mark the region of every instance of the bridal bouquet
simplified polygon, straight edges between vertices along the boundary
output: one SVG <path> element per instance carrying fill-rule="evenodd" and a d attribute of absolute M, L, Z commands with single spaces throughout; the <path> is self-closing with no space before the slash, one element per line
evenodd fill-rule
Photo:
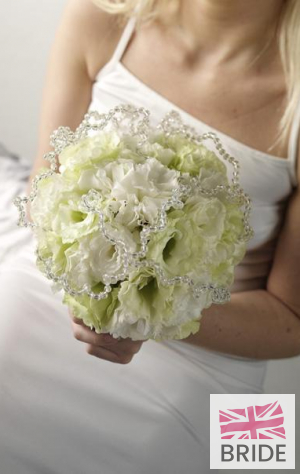
<path fill-rule="evenodd" d="M 67 127 L 61 127 L 52 134 L 51 140 L 54 150 L 43 157 L 51 163 L 50 169 L 45 167 L 33 180 L 32 191 L 28 197 L 14 199 L 20 213 L 18 225 L 31 227 L 37 240 L 36 254 L 38 267 L 53 283 L 53 291 L 63 290 L 63 302 L 69 306 L 73 314 L 98 333 L 109 333 L 115 337 L 143 340 L 182 339 L 199 331 L 202 310 L 214 303 L 224 303 L 230 299 L 229 288 L 234 278 L 234 268 L 244 256 L 247 242 L 253 233 L 249 224 L 250 200 L 239 185 L 239 163 L 226 152 L 217 136 L 212 133 L 197 135 L 195 129 L 184 124 L 176 111 L 170 111 L 155 128 L 150 125 L 150 111 L 127 104 L 118 106 L 104 114 L 89 112 L 74 133 Z M 25 206 L 28 201 L 31 205 L 31 222 L 25 221 Z M 232 176 L 229 180 L 227 168 L 232 167 Z M 204 143 L 212 143 L 212 151 Z"/>

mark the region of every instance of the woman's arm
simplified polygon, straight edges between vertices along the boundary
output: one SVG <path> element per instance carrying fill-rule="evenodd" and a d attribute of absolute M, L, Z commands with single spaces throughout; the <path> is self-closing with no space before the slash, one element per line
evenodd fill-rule
<path fill-rule="evenodd" d="M 205 347 L 209 349 L 245 357 L 263 359 L 270 359 L 285 358 L 300 355 L 300 187 L 298 186 L 290 200 L 285 217 L 285 221 L 278 242 L 272 268 L 268 278 L 266 290 L 257 290 L 232 294 L 230 303 L 220 306 L 214 305 L 203 311 L 200 330 L 198 333 L 185 339 L 184 342 Z M 300 166 L 298 166 L 298 181 L 300 184 Z M 300 152 L 297 162 L 300 163 Z"/>
<path fill-rule="evenodd" d="M 93 63 L 96 49 L 97 65 L 99 69 L 107 62 L 115 46 L 116 27 L 114 27 L 114 16 L 106 13 L 98 8 L 89 0 L 69 0 L 66 6 L 56 33 L 49 59 L 41 109 L 38 145 L 36 157 L 31 173 L 28 190 L 32 179 L 40 167 L 50 166 L 49 162 L 43 159 L 44 154 L 52 150 L 50 143 L 50 134 L 60 126 L 68 126 L 73 130 L 78 126 L 87 110 L 91 99 L 91 92 L 93 81 Z"/>

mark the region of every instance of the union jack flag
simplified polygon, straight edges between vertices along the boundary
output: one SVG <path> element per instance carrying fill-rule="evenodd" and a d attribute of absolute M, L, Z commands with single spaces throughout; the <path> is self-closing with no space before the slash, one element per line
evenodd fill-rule
<path fill-rule="evenodd" d="M 233 409 L 219 410 L 219 418 L 221 434 L 221 439 L 263 439 L 286 438 L 283 424 L 284 420 L 282 409 L 278 401 L 262 406 L 251 406 L 239 409 Z"/>

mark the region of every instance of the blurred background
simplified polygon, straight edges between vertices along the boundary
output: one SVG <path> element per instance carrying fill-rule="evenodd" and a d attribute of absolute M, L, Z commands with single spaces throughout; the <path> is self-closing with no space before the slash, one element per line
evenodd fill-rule
<path fill-rule="evenodd" d="M 26 0 L 26 2 L 0 2 L 0 18 L 2 19 L 0 33 L 0 141 L 11 151 L 21 156 L 29 162 L 34 160 L 36 151 L 38 130 L 39 112 L 44 78 L 49 50 L 53 39 L 58 21 L 66 0 L 56 0 L 55 2 L 47 0 Z M 300 434 L 300 357 L 269 362 L 265 385 L 265 393 L 296 393 L 296 447 Z M 300 454 L 296 453 L 296 465 L 300 466 Z"/>
<path fill-rule="evenodd" d="M 3 142 L 8 149 L 23 156 L 31 162 L 35 159 L 38 129 L 39 109 L 48 54 L 54 35 L 55 29 L 66 0 L 51 1 L 47 0 L 27 0 L 23 2 L 0 1 L 0 16 L 1 20 L 0 39 L 0 142 Z"/>

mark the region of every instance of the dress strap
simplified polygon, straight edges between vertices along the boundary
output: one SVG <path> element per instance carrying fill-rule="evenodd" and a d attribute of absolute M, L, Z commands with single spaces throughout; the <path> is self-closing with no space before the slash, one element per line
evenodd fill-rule
<path fill-rule="evenodd" d="M 113 54 L 111 59 L 111 63 L 114 64 L 120 61 L 127 46 L 134 30 L 136 23 L 136 15 L 134 14 L 130 18 L 126 24 L 118 43 L 116 48 Z"/>
<path fill-rule="evenodd" d="M 297 170 L 296 172 L 297 164 L 297 160 L 299 149 L 299 145 L 300 123 L 300 101 L 299 99 L 295 112 L 291 128 L 291 131 L 289 139 L 288 150 L 288 160 L 290 161 L 294 177 L 293 181 L 295 186 L 298 184 L 297 179 Z"/>
<path fill-rule="evenodd" d="M 116 64 L 120 61 L 127 46 L 134 30 L 136 25 L 137 19 L 137 13 L 139 8 L 141 4 L 139 2 L 134 10 L 132 15 L 127 22 L 122 32 L 121 36 L 113 53 L 109 61 L 103 66 L 95 77 L 95 81 L 97 81 L 104 75 L 105 75 L 114 68 Z"/>

